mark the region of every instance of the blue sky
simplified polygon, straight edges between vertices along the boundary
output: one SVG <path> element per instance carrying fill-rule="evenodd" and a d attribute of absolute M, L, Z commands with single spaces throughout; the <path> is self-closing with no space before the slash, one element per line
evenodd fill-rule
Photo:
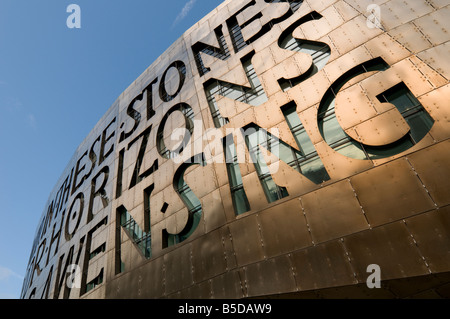
<path fill-rule="evenodd" d="M 145 0 L 39 0 L 0 0 L 0 204 L 0 299 L 19 297 L 35 231 L 49 194 L 78 146 L 121 93 L 160 55 L 191 26 L 220 4 L 222 0 L 175 0 L 167 1 Z M 69 15 L 66 11 L 67 6 L 73 3 L 81 7 L 81 29 L 69 29 L 65 23 Z"/>

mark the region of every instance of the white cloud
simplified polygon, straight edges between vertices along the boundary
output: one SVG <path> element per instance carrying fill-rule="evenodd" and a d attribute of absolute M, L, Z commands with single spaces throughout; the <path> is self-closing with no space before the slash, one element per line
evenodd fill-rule
<path fill-rule="evenodd" d="M 194 6 L 197 0 L 189 0 L 178 15 L 175 20 L 172 26 L 172 27 L 182 20 L 187 16 Z"/>
<path fill-rule="evenodd" d="M 35 116 L 33 114 L 29 113 L 27 117 L 28 124 L 29 124 L 31 128 L 36 129 L 37 127 L 37 122 Z"/>
<path fill-rule="evenodd" d="M 22 280 L 24 279 L 24 277 L 18 274 L 11 270 L 11 269 L 0 266 L 0 281 L 6 280 L 10 278 L 14 278 Z"/>
<path fill-rule="evenodd" d="M 22 109 L 23 105 L 21 101 L 20 100 L 16 98 L 8 97 L 5 104 L 10 112 L 14 112 Z"/>
<path fill-rule="evenodd" d="M 20 121 L 20 125 L 25 125 L 32 129 L 38 129 L 37 120 L 33 113 L 29 112 L 19 99 L 13 97 L 9 97 L 5 99 L 5 103 L 0 103 L 0 106 L 4 106 L 5 109 L 9 112 L 13 119 Z M 1 80 L 0 83 L 1 86 Z"/>

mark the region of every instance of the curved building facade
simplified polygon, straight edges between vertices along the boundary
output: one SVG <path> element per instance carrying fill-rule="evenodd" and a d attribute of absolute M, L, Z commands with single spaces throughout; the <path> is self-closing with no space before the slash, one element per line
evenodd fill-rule
<path fill-rule="evenodd" d="M 450 277 L 450 62 L 450 7 L 447 0 L 376 0 L 372 1 L 340 0 L 227 0 L 190 29 L 123 92 L 76 151 L 49 198 L 36 232 L 21 298 L 211 298 L 304 297 L 315 298 L 370 297 L 400 298 L 414 296 L 449 297 Z"/>

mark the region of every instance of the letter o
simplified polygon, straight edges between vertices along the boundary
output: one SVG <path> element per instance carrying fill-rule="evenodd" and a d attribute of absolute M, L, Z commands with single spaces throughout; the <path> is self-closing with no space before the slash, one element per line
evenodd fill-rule
<path fill-rule="evenodd" d="M 72 203 L 67 215 L 66 219 L 65 228 L 65 237 L 67 241 L 71 240 L 76 232 L 80 224 L 83 213 L 84 205 L 84 195 L 81 191 L 75 198 Z M 76 219 L 74 218 L 77 217 L 75 226 L 72 232 L 70 232 L 69 227 L 70 223 L 71 225 L 71 220 L 72 220 Z M 78 200 L 80 204 L 80 206 L 79 211 L 72 214 L 75 204 Z"/>
<path fill-rule="evenodd" d="M 181 61 L 175 61 L 166 69 L 162 76 L 159 87 L 159 91 L 160 97 L 162 101 L 167 102 L 172 101 L 180 92 L 185 82 L 186 76 L 186 65 Z M 178 72 L 179 78 L 178 88 L 177 88 L 176 92 L 172 95 L 169 94 L 166 89 L 166 78 L 168 71 L 172 68 L 176 68 Z"/>
<path fill-rule="evenodd" d="M 193 114 L 192 107 L 185 103 L 179 103 L 171 108 L 164 116 L 159 126 L 157 133 L 157 139 L 156 143 L 158 152 L 162 157 L 167 159 L 175 157 L 182 152 L 189 142 L 194 129 Z M 166 146 L 164 140 L 164 129 L 168 119 L 172 113 L 177 112 L 175 111 L 181 112 L 185 120 L 185 127 L 187 132 L 184 136 L 183 140 L 179 146 L 174 150 L 169 150 Z"/>

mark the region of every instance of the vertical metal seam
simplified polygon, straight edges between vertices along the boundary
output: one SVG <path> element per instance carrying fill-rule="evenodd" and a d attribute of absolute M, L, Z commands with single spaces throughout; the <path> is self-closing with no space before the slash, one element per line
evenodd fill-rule
<path fill-rule="evenodd" d="M 241 273 L 241 271 L 244 271 L 244 275 L 245 277 L 245 267 L 238 268 L 238 266 L 237 267 L 237 272 L 239 279 L 241 290 L 243 297 L 244 297 L 248 296 L 248 292 L 247 288 L 246 279 L 244 278 L 244 282 Z M 235 264 L 238 265 L 237 259 L 236 260 L 236 255 L 233 240 L 232 235 L 228 225 L 226 226 L 225 226 L 228 231 L 228 233 L 231 245 L 233 255 L 235 260 Z"/>
<path fill-rule="evenodd" d="M 407 59 L 413 66 L 417 71 L 418 72 L 422 75 L 433 88 L 433 89 L 428 92 L 424 93 L 425 94 L 426 94 L 433 91 L 433 90 L 437 88 L 429 78 L 426 74 L 421 71 L 418 65 L 413 62 L 410 56 L 410 58 Z"/>
<path fill-rule="evenodd" d="M 412 21 L 411 22 L 411 23 L 420 34 L 422 34 L 423 38 L 432 46 L 434 46 L 433 44 L 427 35 L 424 33 L 423 32 L 420 27 L 419 27 L 415 24 L 415 20 L 418 20 L 416 19 Z"/>
<path fill-rule="evenodd" d="M 408 232 L 408 233 L 412 239 L 417 251 L 424 263 L 427 268 L 429 273 L 432 274 L 432 272 L 428 263 L 426 259 L 422 253 L 420 247 L 417 242 L 413 235 L 408 227 L 407 223 L 405 219 L 402 220 L 402 221 L 406 228 Z"/>
<path fill-rule="evenodd" d="M 425 0 L 426 3 L 430 6 L 436 11 L 437 10 L 434 6 L 432 2 L 428 0 Z"/>
<path fill-rule="evenodd" d="M 353 274 L 355 281 L 356 284 L 359 283 L 358 277 L 354 267 L 351 261 L 350 255 L 348 250 L 346 246 L 345 247 L 345 242 L 344 237 L 341 237 L 338 241 L 342 247 L 346 255 L 348 263 L 349 263 L 351 270 L 353 273 Z"/>
<path fill-rule="evenodd" d="M 405 160 L 409 165 L 410 165 L 411 169 L 421 184 L 436 208 L 438 208 L 438 205 L 431 195 L 425 184 L 423 182 L 418 173 L 415 169 L 411 162 L 409 160 L 407 156 L 406 155 Z"/>
<path fill-rule="evenodd" d="M 344 23 L 345 23 L 345 19 L 339 10 L 335 7 L 336 3 L 333 4 L 329 7 L 333 7 L 334 9 L 338 14 Z"/>
<path fill-rule="evenodd" d="M 261 226 L 261 224 L 259 218 L 259 213 L 257 213 L 255 217 L 255 218 L 257 222 L 258 230 L 260 238 L 260 242 L 263 252 L 263 256 L 264 260 L 267 260 L 268 258 L 265 247 L 264 242 L 263 236 L 263 232 Z"/>
<path fill-rule="evenodd" d="M 372 225 L 370 223 L 362 205 L 356 192 L 351 182 L 350 178 L 347 179 L 351 187 L 355 197 L 360 207 L 362 213 L 369 227 L 369 229 L 372 229 Z"/>
<path fill-rule="evenodd" d="M 293 260 L 291 259 L 293 258 L 292 253 L 288 253 L 287 255 L 290 267 L 291 273 L 293 277 L 295 285 L 295 292 L 302 291 L 300 283 L 297 279 L 297 268 L 295 265 Z"/>
<path fill-rule="evenodd" d="M 298 199 L 302 208 L 302 210 L 306 225 L 310 238 L 311 242 L 312 242 L 313 246 L 316 246 L 316 243 L 314 241 L 311 230 L 306 214 L 306 212 L 303 205 L 302 201 L 302 197 L 300 196 Z"/>

